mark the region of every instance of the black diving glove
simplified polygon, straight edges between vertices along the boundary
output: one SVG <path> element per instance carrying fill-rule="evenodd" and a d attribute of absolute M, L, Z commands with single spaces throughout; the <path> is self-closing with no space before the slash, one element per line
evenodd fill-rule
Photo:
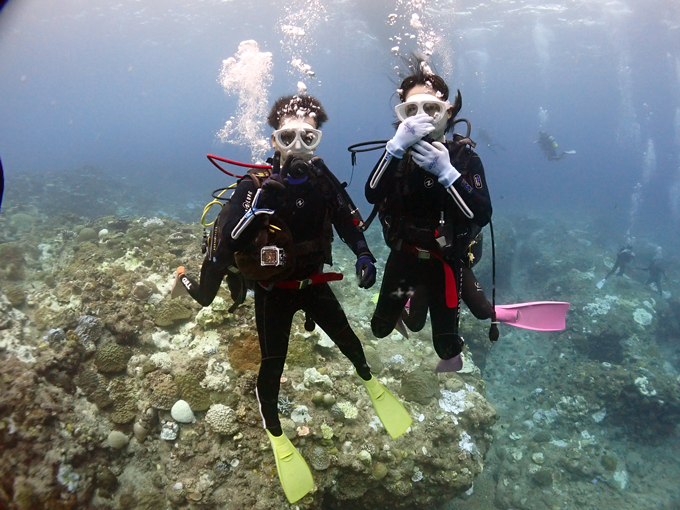
<path fill-rule="evenodd" d="M 356 273 L 359 278 L 359 287 L 367 289 L 373 286 L 376 280 L 376 268 L 370 255 L 365 254 L 358 257 L 356 264 Z"/>
<path fill-rule="evenodd" d="M 281 176 L 296 179 L 303 179 L 308 175 L 313 168 L 311 164 L 303 159 L 290 154 L 281 168 Z"/>
<path fill-rule="evenodd" d="M 275 173 L 265 180 L 261 188 L 260 194 L 257 201 L 257 208 L 275 210 L 283 206 L 287 199 L 289 193 L 288 180 L 281 177 L 281 175 Z"/>

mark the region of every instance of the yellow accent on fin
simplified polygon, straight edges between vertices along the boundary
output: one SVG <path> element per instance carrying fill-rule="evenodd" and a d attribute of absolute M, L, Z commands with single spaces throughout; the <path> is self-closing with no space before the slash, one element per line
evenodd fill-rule
<path fill-rule="evenodd" d="M 377 303 L 379 299 L 379 293 L 376 293 L 372 296 L 371 300 L 374 304 L 378 304 Z"/>

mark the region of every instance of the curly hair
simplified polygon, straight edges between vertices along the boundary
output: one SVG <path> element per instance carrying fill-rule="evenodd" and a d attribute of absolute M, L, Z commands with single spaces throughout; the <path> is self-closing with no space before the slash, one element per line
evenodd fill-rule
<path fill-rule="evenodd" d="M 317 128 L 321 128 L 322 124 L 329 119 L 324 109 L 319 100 L 312 96 L 306 95 L 303 96 L 295 95 L 280 97 L 274 104 L 267 118 L 269 125 L 274 129 L 279 129 L 281 121 L 284 117 L 297 117 L 302 118 L 307 117 L 311 117 L 315 119 Z"/>

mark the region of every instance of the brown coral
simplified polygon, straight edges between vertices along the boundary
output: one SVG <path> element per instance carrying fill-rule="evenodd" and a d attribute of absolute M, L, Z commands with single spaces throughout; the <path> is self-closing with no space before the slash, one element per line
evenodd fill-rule
<path fill-rule="evenodd" d="M 169 300 L 171 301 L 166 301 L 159 306 L 154 321 L 157 326 L 170 326 L 176 321 L 190 318 L 193 314 L 192 310 L 183 305 L 179 300 Z"/>
<path fill-rule="evenodd" d="M 123 378 L 116 378 L 111 381 L 109 390 L 113 403 L 114 410 L 110 416 L 112 422 L 118 424 L 123 424 L 131 422 L 135 417 L 137 409 L 137 398 L 135 389 L 132 383 Z"/>
<path fill-rule="evenodd" d="M 105 373 L 115 373 L 125 371 L 127 367 L 127 363 L 132 355 L 132 351 L 128 347 L 122 346 L 114 342 L 109 342 L 98 349 L 95 358 L 95 363 L 100 372 Z"/>
<path fill-rule="evenodd" d="M 25 302 L 26 298 L 26 294 L 23 290 L 20 285 L 8 285 L 6 289 L 4 289 L 5 295 L 11 306 L 16 308 L 20 306 Z"/>
<path fill-rule="evenodd" d="M 23 255 L 24 251 L 18 243 L 4 243 L 0 245 L 0 275 L 4 275 L 5 279 L 17 281 L 24 279 L 24 269 L 25 263 Z"/>
<path fill-rule="evenodd" d="M 151 391 L 150 401 L 152 406 L 157 409 L 166 410 L 170 410 L 175 402 L 179 399 L 179 390 L 171 375 L 158 372 L 152 372 L 147 377 L 147 383 Z"/>
<path fill-rule="evenodd" d="M 205 411 L 210 407 L 211 403 L 209 391 L 200 386 L 200 380 L 193 374 L 186 372 L 175 375 L 175 382 L 179 390 L 179 397 L 187 402 L 193 411 Z"/>
<path fill-rule="evenodd" d="M 401 384 L 401 395 L 407 400 L 419 403 L 423 405 L 429 404 L 432 398 L 440 396 L 439 387 L 439 381 L 435 373 L 422 370 L 416 370 L 404 375 Z"/>
<path fill-rule="evenodd" d="M 249 331 L 244 331 L 234 336 L 229 345 L 228 358 L 233 369 L 238 373 L 242 373 L 248 370 L 258 371 L 261 358 L 258 338 Z"/>
<path fill-rule="evenodd" d="M 113 402 L 108 393 L 107 388 L 108 383 L 105 378 L 98 373 L 91 367 L 83 367 L 78 374 L 75 380 L 76 385 L 81 389 L 86 396 L 88 401 L 92 402 L 101 410 L 111 406 Z"/>

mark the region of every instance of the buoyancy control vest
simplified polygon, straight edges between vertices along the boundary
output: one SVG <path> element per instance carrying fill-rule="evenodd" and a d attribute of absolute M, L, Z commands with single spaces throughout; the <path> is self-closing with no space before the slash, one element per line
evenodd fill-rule
<path fill-rule="evenodd" d="M 395 192 L 385 198 L 377 213 L 383 228 L 383 235 L 388 246 L 398 248 L 401 242 L 411 243 L 426 249 L 439 250 L 445 259 L 464 263 L 471 268 L 481 259 L 483 246 L 481 228 L 474 221 L 451 221 L 458 216 L 457 206 L 442 193 L 438 204 L 432 204 L 439 212 L 439 221 L 431 225 L 423 225 L 404 214 L 404 205 L 416 191 L 407 186 L 408 174 L 415 164 L 410 161 L 410 156 L 406 156 L 393 176 Z M 445 142 L 451 156 L 452 163 L 470 185 L 474 185 L 468 166 L 474 153 L 470 147 L 475 145 L 470 139 L 459 134 L 454 134 L 453 139 Z"/>
<path fill-rule="evenodd" d="M 295 243 L 290 230 L 279 214 L 267 215 L 254 238 L 244 249 L 233 253 L 235 265 L 247 280 L 263 282 L 280 282 L 286 280 L 299 267 L 315 265 L 332 264 L 332 252 L 333 230 L 329 208 L 339 209 L 346 208 L 356 226 L 361 219 L 345 189 L 325 165 L 321 158 L 316 157 L 309 161 L 314 169 L 307 175 L 312 185 L 320 191 L 324 199 L 325 206 L 322 234 L 315 239 Z M 250 178 L 258 189 L 269 176 L 271 172 L 253 168 L 243 178 Z"/>

